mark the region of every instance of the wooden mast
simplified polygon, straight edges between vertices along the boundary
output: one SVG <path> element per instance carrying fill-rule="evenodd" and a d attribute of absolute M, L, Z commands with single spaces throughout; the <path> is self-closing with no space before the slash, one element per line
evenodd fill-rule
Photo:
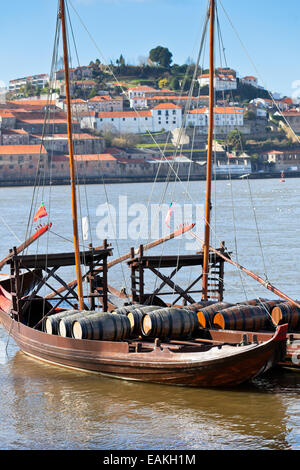
<path fill-rule="evenodd" d="M 78 227 L 77 213 L 76 182 L 75 178 L 76 176 L 74 161 L 72 131 L 72 121 L 70 97 L 69 70 L 68 48 L 66 27 L 65 4 L 65 0 L 60 0 L 60 14 L 62 26 L 63 49 L 64 55 L 65 82 L 66 90 L 67 115 L 68 137 L 69 150 L 70 170 L 71 189 L 72 201 L 73 234 L 74 240 L 74 247 L 78 293 L 79 309 L 84 311 L 83 293 L 82 280 L 81 267 L 79 246 Z"/>
<path fill-rule="evenodd" d="M 205 221 L 205 227 L 204 244 L 203 248 L 204 252 L 202 288 L 202 296 L 203 300 L 207 300 L 208 284 L 210 239 L 211 204 L 211 189 L 212 171 L 213 149 L 213 138 L 214 116 L 214 50 L 215 16 L 215 0 L 210 0 L 210 42 L 209 75 L 209 116 L 208 139 L 207 164 L 206 189 Z"/>

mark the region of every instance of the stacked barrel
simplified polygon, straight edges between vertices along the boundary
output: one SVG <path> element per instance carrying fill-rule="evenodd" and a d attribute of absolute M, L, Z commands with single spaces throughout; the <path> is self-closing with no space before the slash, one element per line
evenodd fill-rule
<path fill-rule="evenodd" d="M 90 311 L 68 310 L 49 316 L 45 323 L 45 329 L 48 334 L 58 335 L 67 338 L 110 341 L 119 341 L 141 337 L 152 339 L 156 338 L 165 339 L 183 339 L 197 336 L 199 329 L 213 329 L 251 331 L 271 331 L 280 324 L 288 323 L 290 332 L 300 330 L 300 308 L 291 303 L 278 300 L 255 299 L 235 304 L 220 302 L 202 302 L 186 306 L 161 307 L 155 306 L 132 305 L 120 308 L 110 313 Z"/>
<path fill-rule="evenodd" d="M 280 300 L 275 300 L 269 301 L 265 299 L 258 299 L 252 301 L 241 303 L 215 313 L 212 320 L 214 329 L 252 331 L 261 331 L 272 330 L 279 325 L 285 323 L 289 324 L 289 331 L 299 331 L 300 325 L 300 309 L 291 303 Z"/>

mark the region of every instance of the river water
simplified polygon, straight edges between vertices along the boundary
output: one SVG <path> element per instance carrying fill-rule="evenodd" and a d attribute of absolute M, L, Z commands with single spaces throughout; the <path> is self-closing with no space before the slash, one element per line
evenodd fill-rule
<path fill-rule="evenodd" d="M 0 326 L 0 450 L 8 450 L 80 450 L 173 450 L 268 450 L 300 449 L 300 373 L 284 370 L 276 370 L 261 378 L 232 390 L 200 390 L 121 381 L 67 370 L 42 363 L 25 356 Z M 300 227 L 300 200 L 299 179 L 288 179 L 284 184 L 278 180 L 232 181 L 219 181 L 213 185 L 212 242 L 217 246 L 224 240 L 234 259 L 267 279 L 291 297 L 300 298 L 299 277 L 300 253 L 299 241 Z M 172 227 L 184 222 L 197 221 L 196 229 L 201 238 L 205 184 L 200 182 L 172 184 L 100 185 L 81 186 L 79 191 L 80 217 L 89 216 L 89 240 L 97 247 L 105 235 L 112 241 L 115 257 L 158 236 L 166 229 L 164 221 L 169 205 L 173 203 Z M 29 248 L 30 253 L 49 251 L 67 251 L 72 249 L 71 206 L 69 200 L 70 187 L 55 186 L 43 188 L 0 188 L 0 256 L 4 258 L 9 248 L 19 245 L 33 228 L 27 224 L 40 203 L 44 202 L 53 226 L 51 232 Z M 273 298 L 270 293 L 250 279 L 240 275 L 232 266 L 225 267 L 225 299 L 236 301 L 259 296 Z M 170 241 L 152 250 L 150 254 L 189 253 L 196 251 L 201 247 L 185 237 Z M 130 286 L 128 268 L 125 262 L 110 271 L 109 283 L 119 288 Z M 187 287 L 197 275 L 196 268 L 178 272 L 175 280 L 180 286 Z M 157 208 L 160 202 L 165 203 L 157 230 L 152 229 L 158 221 Z M 110 204 L 108 214 L 110 223 L 106 223 L 103 206 L 108 200 Z M 149 276 L 146 280 L 149 290 L 157 285 L 157 281 Z M 67 281 L 76 278 L 73 268 L 65 273 Z M 198 205 L 197 211 L 190 206 L 192 202 Z M 149 234 L 150 226 L 154 233 Z"/>

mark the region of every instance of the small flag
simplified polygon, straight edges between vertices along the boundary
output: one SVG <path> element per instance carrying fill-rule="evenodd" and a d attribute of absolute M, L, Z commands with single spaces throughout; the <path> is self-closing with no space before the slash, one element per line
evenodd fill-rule
<path fill-rule="evenodd" d="M 42 201 L 41 205 L 35 215 L 33 220 L 36 222 L 39 219 L 48 215 L 45 208 L 44 204 Z"/>
<path fill-rule="evenodd" d="M 171 216 L 172 211 L 172 207 L 173 203 L 171 203 L 169 207 L 169 209 L 165 220 L 165 224 L 170 228 L 169 223 Z"/>

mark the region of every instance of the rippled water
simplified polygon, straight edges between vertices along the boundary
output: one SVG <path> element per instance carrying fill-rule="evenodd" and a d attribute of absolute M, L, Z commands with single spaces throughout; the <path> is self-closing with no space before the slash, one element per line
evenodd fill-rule
<path fill-rule="evenodd" d="M 300 449 L 300 374 L 282 370 L 273 371 L 261 379 L 233 390 L 202 390 L 119 381 L 67 370 L 42 363 L 26 357 L 0 326 L 0 449 L 182 449 L 202 450 L 231 449 Z M 218 202 L 217 211 L 214 204 L 213 220 L 216 218 L 216 244 L 223 240 L 241 264 L 263 276 L 267 275 L 271 282 L 292 297 L 299 298 L 300 224 L 300 199 L 299 180 L 292 179 L 281 185 L 278 180 L 251 181 L 250 192 L 247 181 L 218 182 L 214 189 Z M 5 257 L 8 249 L 24 239 L 32 194 L 32 188 L 0 188 L 0 256 Z M 71 250 L 72 231 L 70 220 L 69 187 L 51 187 L 36 193 L 37 206 L 43 199 L 53 221 L 53 232 L 31 247 L 31 252 Z M 108 185 L 106 194 L 102 186 L 81 187 L 80 194 L 82 205 L 81 215 L 86 215 L 88 204 L 94 246 L 101 244 L 96 231 L 100 218 L 97 208 L 108 199 L 117 207 L 119 194 L 128 197 L 128 207 L 137 202 L 147 204 L 152 188 L 151 184 L 133 185 Z M 273 297 L 253 281 L 241 276 L 231 267 L 226 267 L 226 299 L 238 300 L 260 296 Z M 190 203 L 185 186 L 170 184 L 163 202 Z M 109 282 L 117 287 L 129 286 L 128 267 L 114 267 Z M 174 240 L 156 249 L 150 253 L 169 253 L 186 252 L 185 240 Z M 137 240 L 120 240 L 114 243 L 114 258 L 146 240 L 141 238 Z M 189 188 L 192 200 L 203 204 L 204 183 L 192 183 Z M 187 286 L 197 270 L 181 271 L 176 280 L 181 286 Z M 161 202 L 166 186 L 158 184 L 152 194 L 154 202 Z M 74 270 L 67 272 L 68 279 L 75 278 Z M 51 206 L 48 200 L 51 190 Z M 234 211 L 236 228 L 232 217 Z"/>

